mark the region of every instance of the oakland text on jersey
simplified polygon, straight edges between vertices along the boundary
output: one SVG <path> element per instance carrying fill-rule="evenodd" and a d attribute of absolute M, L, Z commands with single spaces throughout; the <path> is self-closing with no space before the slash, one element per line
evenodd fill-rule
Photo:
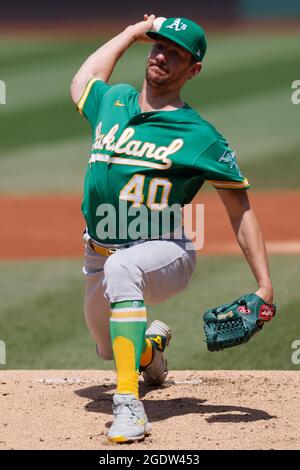
<path fill-rule="evenodd" d="M 100 122 L 95 131 L 95 140 L 91 151 L 104 149 L 104 150 L 113 152 L 117 154 L 124 154 L 130 156 L 151 158 L 163 162 L 166 169 L 171 167 L 172 163 L 168 156 L 178 151 L 184 145 L 184 141 L 178 138 L 174 140 L 167 146 L 158 146 L 152 142 L 146 142 L 139 140 L 133 140 L 132 138 L 136 132 L 132 127 L 127 127 L 121 134 L 119 138 L 115 138 L 119 128 L 119 124 L 115 124 L 109 131 L 107 134 L 101 132 L 102 130 L 102 122 Z M 97 161 L 95 153 L 92 153 L 90 162 Z M 137 165 L 145 166 L 143 162 L 136 162 Z M 154 163 L 152 167 L 157 167 Z"/>

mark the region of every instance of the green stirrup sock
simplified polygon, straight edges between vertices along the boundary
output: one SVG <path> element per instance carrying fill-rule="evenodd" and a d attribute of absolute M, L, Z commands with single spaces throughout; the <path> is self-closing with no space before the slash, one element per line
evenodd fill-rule
<path fill-rule="evenodd" d="M 117 374 L 117 393 L 122 394 L 134 394 L 138 399 L 138 381 L 140 361 L 142 352 L 145 347 L 145 334 L 147 323 L 147 313 L 143 301 L 124 301 L 111 304 L 110 332 L 112 343 Z"/>

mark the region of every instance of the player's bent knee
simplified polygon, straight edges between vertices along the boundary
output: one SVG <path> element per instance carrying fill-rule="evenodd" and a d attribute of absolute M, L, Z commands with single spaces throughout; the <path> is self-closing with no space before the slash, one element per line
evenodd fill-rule
<path fill-rule="evenodd" d="M 123 257 L 118 254 L 119 255 L 113 255 L 108 258 L 104 266 L 104 273 L 105 279 L 109 281 L 117 278 L 121 280 L 124 276 L 124 274 L 130 275 L 132 269 L 133 268 L 128 266 L 128 260 L 123 259 Z"/>
<path fill-rule="evenodd" d="M 139 267 L 132 263 L 130 263 L 128 257 L 124 257 L 121 255 L 112 255 L 106 262 L 104 268 L 104 278 L 103 285 L 105 289 L 105 295 L 109 302 L 114 302 L 124 300 L 136 299 L 134 300 L 142 299 L 142 273 Z"/>

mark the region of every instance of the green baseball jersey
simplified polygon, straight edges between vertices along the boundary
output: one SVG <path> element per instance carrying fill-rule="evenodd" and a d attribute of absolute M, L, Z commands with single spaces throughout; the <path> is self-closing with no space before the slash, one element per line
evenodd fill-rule
<path fill-rule="evenodd" d="M 228 189 L 245 189 L 249 187 L 247 179 L 242 176 L 233 151 L 220 133 L 187 104 L 178 110 L 142 112 L 138 102 L 139 94 L 136 89 L 127 84 L 110 85 L 94 77 L 88 84 L 76 108 L 89 120 L 92 130 L 92 147 L 85 179 L 82 209 L 89 235 L 95 240 L 104 243 L 125 243 L 134 239 L 126 229 L 141 210 L 146 211 L 149 219 L 149 226 L 141 238 L 149 238 L 153 213 L 163 213 L 166 209 L 175 205 L 184 206 L 190 202 L 206 180 L 217 188 Z M 156 219 L 158 226 L 158 238 L 164 233 L 160 220 Z M 116 222 L 110 223 L 113 218 Z"/>

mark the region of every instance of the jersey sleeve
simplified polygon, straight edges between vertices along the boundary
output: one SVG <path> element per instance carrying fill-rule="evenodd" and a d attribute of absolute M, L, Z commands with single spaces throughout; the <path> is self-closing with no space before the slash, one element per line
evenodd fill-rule
<path fill-rule="evenodd" d="M 103 81 L 97 78 L 92 78 L 87 84 L 85 89 L 80 99 L 77 104 L 77 111 L 88 119 L 92 126 L 95 124 L 103 98 L 107 90 L 111 88 L 111 85 L 109 85 Z"/>
<path fill-rule="evenodd" d="M 242 174 L 239 168 L 234 151 L 229 147 L 225 139 L 220 137 L 213 142 L 204 150 L 198 156 L 194 162 L 194 166 L 201 174 L 202 178 L 218 189 L 248 189 L 250 185 L 247 179 Z"/>

